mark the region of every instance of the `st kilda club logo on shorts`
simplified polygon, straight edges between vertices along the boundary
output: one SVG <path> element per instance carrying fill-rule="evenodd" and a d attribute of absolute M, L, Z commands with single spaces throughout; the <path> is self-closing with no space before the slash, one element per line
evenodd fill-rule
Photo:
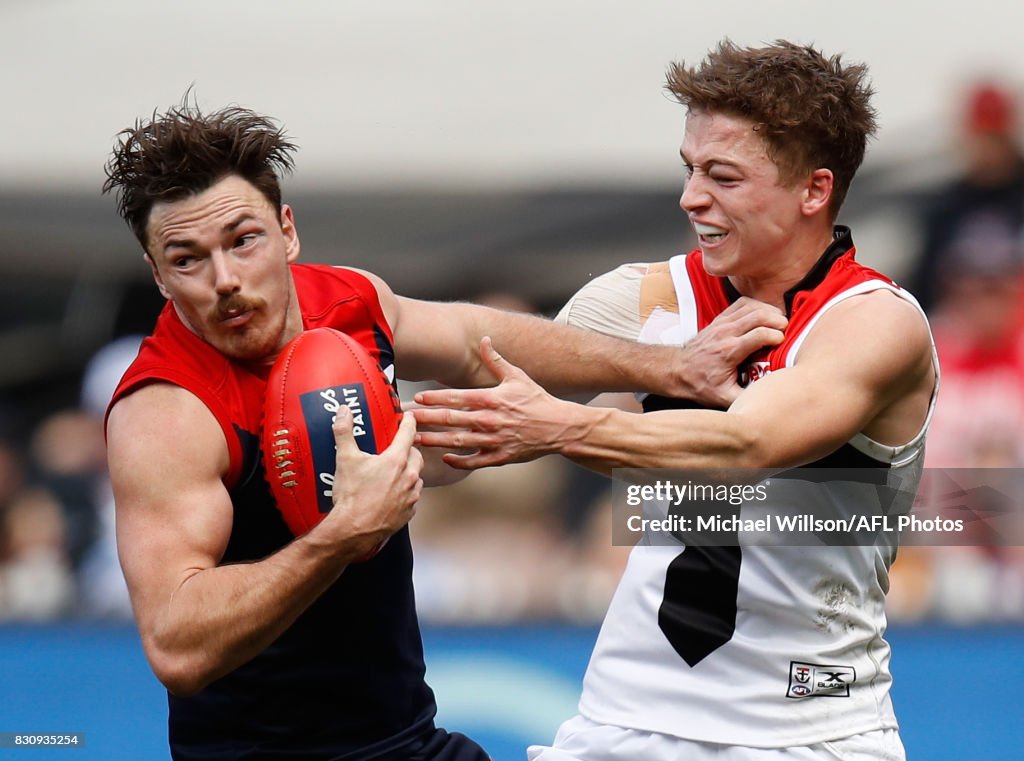
<path fill-rule="evenodd" d="M 786 694 L 786 698 L 802 698 L 814 696 L 829 697 L 850 697 L 850 686 L 856 679 L 855 668 L 848 666 L 826 665 L 791 661 L 790 670 L 789 687 Z"/>
<path fill-rule="evenodd" d="M 317 495 L 318 509 L 322 514 L 332 510 L 334 477 L 336 462 L 336 446 L 332 427 L 337 411 L 344 405 L 350 409 L 353 422 L 353 437 L 360 450 L 367 453 L 376 453 L 376 441 L 371 416 L 367 412 L 366 392 L 361 382 L 316 390 L 300 395 L 301 406 L 310 442 L 312 458 L 317 480 Z"/>

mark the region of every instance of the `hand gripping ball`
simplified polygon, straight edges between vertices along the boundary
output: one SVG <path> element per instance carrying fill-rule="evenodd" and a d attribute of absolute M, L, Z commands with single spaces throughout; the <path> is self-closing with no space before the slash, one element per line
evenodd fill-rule
<path fill-rule="evenodd" d="M 266 477 L 273 497 L 289 529 L 298 537 L 317 525 L 331 509 L 336 461 L 336 449 L 332 425 L 337 411 L 344 405 L 352 411 L 354 440 L 362 451 L 375 454 L 386 448 L 395 436 L 401 417 L 400 403 L 393 388 L 374 359 L 354 338 L 332 328 L 316 328 L 302 333 L 285 346 L 273 365 L 268 378 L 261 443 Z"/>

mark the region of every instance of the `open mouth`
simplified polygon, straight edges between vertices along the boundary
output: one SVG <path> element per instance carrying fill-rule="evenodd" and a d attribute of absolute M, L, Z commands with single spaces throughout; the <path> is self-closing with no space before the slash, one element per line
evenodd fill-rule
<path fill-rule="evenodd" d="M 693 222 L 694 228 L 702 245 L 714 245 L 722 241 L 728 235 L 728 231 L 718 227 L 701 223 Z"/>

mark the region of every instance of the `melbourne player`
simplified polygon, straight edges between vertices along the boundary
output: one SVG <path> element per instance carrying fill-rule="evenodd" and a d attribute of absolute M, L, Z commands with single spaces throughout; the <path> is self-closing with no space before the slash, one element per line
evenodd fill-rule
<path fill-rule="evenodd" d="M 699 249 L 661 264 L 622 267 L 581 292 L 565 310 L 568 320 L 655 343 L 683 343 L 742 295 L 778 306 L 789 318 L 783 342 L 748 357 L 737 377 L 746 388 L 727 409 L 653 395 L 644 398 L 644 414 L 574 405 L 547 395 L 484 341 L 481 352 L 503 380 L 494 390 L 421 394 L 418 401 L 449 407 L 416 413 L 421 422 L 458 428 L 455 432 L 419 434 L 423 442 L 477 448 L 471 455 L 445 455 L 450 464 L 471 469 L 556 452 L 595 468 L 789 468 L 806 465 L 877 469 L 889 484 L 915 485 L 920 476 L 924 440 L 938 385 L 938 368 L 927 320 L 914 299 L 888 278 L 856 262 L 852 231 L 834 222 L 876 124 L 864 68 L 782 40 L 763 48 L 742 48 L 724 41 L 697 66 L 673 65 L 666 86 L 688 110 L 681 155 L 688 176 L 680 204 L 698 235 Z M 855 546 L 775 547 L 756 542 L 710 547 L 679 542 L 658 547 L 650 536 L 634 550 L 606 618 L 585 677 L 579 715 L 563 724 L 552 748 L 532 748 L 532 759 L 776 759 L 903 759 L 904 754 L 891 701 L 884 600 L 897 537 L 880 534 Z M 855 511 L 876 493 L 832 482 L 791 506 L 803 512 L 825 506 Z"/>

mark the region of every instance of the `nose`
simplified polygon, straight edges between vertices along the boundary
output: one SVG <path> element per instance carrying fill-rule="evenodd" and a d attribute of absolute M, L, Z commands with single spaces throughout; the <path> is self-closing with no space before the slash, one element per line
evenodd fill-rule
<path fill-rule="evenodd" d="M 706 190 L 705 181 L 698 172 L 694 172 L 686 181 L 684 187 L 679 203 L 681 209 L 688 214 L 707 207 L 710 203 L 710 197 Z"/>
<path fill-rule="evenodd" d="M 219 251 L 213 253 L 211 258 L 215 281 L 215 289 L 218 295 L 229 295 L 240 290 L 241 282 L 236 267 L 230 256 Z"/>

